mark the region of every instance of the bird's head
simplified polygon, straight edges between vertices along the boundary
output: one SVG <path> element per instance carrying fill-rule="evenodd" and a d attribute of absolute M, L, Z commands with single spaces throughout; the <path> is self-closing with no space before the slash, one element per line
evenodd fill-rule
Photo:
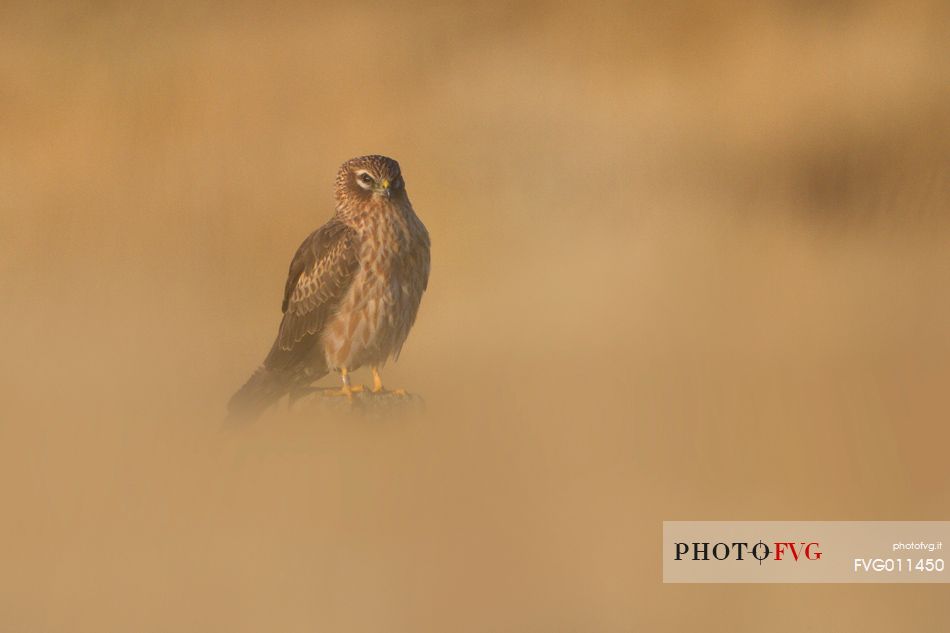
<path fill-rule="evenodd" d="M 337 175 L 335 196 L 339 202 L 364 202 L 374 200 L 383 200 L 400 199 L 405 196 L 405 187 L 398 162 L 390 158 L 379 155 L 367 155 L 348 160 L 341 167 Z"/>

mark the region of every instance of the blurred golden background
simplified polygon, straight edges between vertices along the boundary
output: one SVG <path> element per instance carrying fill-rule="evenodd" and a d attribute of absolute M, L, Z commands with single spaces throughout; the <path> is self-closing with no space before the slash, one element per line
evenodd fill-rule
<path fill-rule="evenodd" d="M 946 2 L 602 3 L 254 3 L 65 1 L 0 5 L 0 508 L 0 632 L 367 631 L 945 631 L 950 625 L 945 588 L 939 586 L 666 586 L 661 583 L 661 521 L 677 519 L 947 519 L 950 388 L 950 6 Z M 433 236 L 433 272 L 416 327 L 386 381 L 426 397 L 427 414 L 400 420 L 332 419 L 306 408 L 274 412 L 250 428 L 222 429 L 223 403 L 262 359 L 276 330 L 286 265 L 302 239 L 331 215 L 334 172 L 343 159 L 380 152 L 400 160 L 414 206 Z"/>

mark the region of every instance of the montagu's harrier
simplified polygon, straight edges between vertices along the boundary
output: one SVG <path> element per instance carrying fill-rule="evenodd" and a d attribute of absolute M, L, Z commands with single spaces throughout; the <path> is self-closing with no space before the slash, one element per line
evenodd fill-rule
<path fill-rule="evenodd" d="M 427 286 L 430 264 L 430 243 L 428 232 L 412 208 L 398 162 L 388 157 L 373 155 L 354 158 L 341 165 L 335 183 L 336 211 L 332 218 L 303 241 L 290 264 L 282 305 L 283 316 L 275 342 L 263 363 L 229 401 L 228 408 L 231 418 L 253 418 L 286 393 L 292 398 L 307 391 L 309 385 L 331 371 L 340 372 L 342 381 L 341 395 L 353 398 L 349 373 L 364 365 L 371 367 L 374 379 L 373 392 L 384 392 L 378 369 L 391 358 L 397 358 L 417 315 L 421 297 Z"/>

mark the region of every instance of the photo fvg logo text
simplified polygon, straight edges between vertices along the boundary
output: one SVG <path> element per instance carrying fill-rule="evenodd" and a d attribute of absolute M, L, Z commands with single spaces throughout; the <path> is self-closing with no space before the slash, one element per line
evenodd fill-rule
<path fill-rule="evenodd" d="M 889 582 L 911 583 L 950 582 L 950 574 L 946 573 L 942 555 L 943 541 L 950 542 L 950 522 L 942 521 L 838 521 L 787 521 L 668 521 L 663 523 L 663 581 L 671 583 L 844 583 Z"/>
<path fill-rule="evenodd" d="M 733 559 L 738 561 L 751 560 L 761 563 L 768 560 L 780 561 L 789 560 L 795 562 L 820 560 L 822 556 L 820 541 L 777 541 L 770 544 L 760 540 L 752 544 L 747 541 L 721 542 L 675 542 L 675 560 L 710 561 L 708 560 L 722 561 Z"/>

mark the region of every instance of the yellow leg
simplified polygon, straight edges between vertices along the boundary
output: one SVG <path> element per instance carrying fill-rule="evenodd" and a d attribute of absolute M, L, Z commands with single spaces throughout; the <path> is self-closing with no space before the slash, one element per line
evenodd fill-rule
<path fill-rule="evenodd" d="M 342 386 L 341 393 L 349 399 L 352 399 L 352 390 L 351 388 L 348 370 L 345 368 L 341 368 L 341 374 Z"/>
<path fill-rule="evenodd" d="M 343 385 L 341 390 L 341 394 L 349 399 L 352 399 L 352 394 L 354 393 L 363 391 L 363 385 L 359 384 L 355 385 L 351 385 L 349 374 L 349 370 L 345 368 L 341 368 L 341 377 Z"/>
<path fill-rule="evenodd" d="M 373 381 L 373 387 L 372 392 L 378 394 L 393 394 L 399 396 L 408 396 L 407 392 L 403 389 L 397 389 L 390 391 L 385 389 L 383 385 L 382 380 L 377 367 L 372 367 Z"/>

